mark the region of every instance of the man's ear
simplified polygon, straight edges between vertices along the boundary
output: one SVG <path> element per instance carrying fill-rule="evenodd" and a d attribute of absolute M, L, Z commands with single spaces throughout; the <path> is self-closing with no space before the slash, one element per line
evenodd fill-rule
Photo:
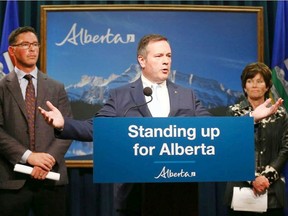
<path fill-rule="evenodd" d="M 15 48 L 11 46 L 9 46 L 8 49 L 8 53 L 11 61 L 14 66 L 15 66 Z"/>
<path fill-rule="evenodd" d="M 15 56 L 14 55 L 15 48 L 11 46 L 8 47 L 8 52 L 11 59 L 11 56 Z"/>
<path fill-rule="evenodd" d="M 138 61 L 142 69 L 143 68 L 145 67 L 145 60 L 143 56 L 139 55 L 138 57 Z"/>

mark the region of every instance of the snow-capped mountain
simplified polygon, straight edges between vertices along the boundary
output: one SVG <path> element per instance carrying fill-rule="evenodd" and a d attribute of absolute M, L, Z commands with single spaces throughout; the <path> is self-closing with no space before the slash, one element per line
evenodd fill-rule
<path fill-rule="evenodd" d="M 106 79 L 102 77 L 92 76 L 83 75 L 78 83 L 66 87 L 66 90 L 71 101 L 77 100 L 81 100 L 87 103 L 92 104 L 103 104 L 107 99 L 109 90 L 123 85 L 134 81 L 140 77 L 141 70 L 138 64 L 132 64 L 129 68 L 120 75 L 112 74 Z M 170 73 L 170 80 L 175 83 L 185 87 L 190 88 L 194 90 L 197 96 L 207 108 L 213 108 L 221 106 L 226 106 L 231 104 L 236 103 L 237 99 L 241 96 L 242 92 L 234 91 L 230 89 L 226 89 L 222 84 L 215 80 L 211 79 L 204 78 L 191 74 L 186 74 L 175 70 Z"/>
<path fill-rule="evenodd" d="M 141 71 L 139 65 L 133 64 L 125 71 L 121 75 L 112 74 L 106 79 L 102 77 L 83 75 L 78 83 L 66 87 L 66 90 L 71 101 L 76 101 L 80 100 L 90 104 L 103 104 L 107 99 L 109 90 L 134 81 L 139 78 Z M 201 77 L 191 74 L 186 74 L 175 70 L 171 72 L 169 79 L 175 83 L 188 88 L 192 88 L 205 107 L 210 108 L 215 108 L 221 106 L 227 106 L 236 102 L 242 94 L 242 92 L 226 89 L 222 84 L 215 80 Z M 78 142 L 74 140 L 65 157 L 71 157 L 89 155 L 92 160 L 93 148 L 93 143 Z"/>

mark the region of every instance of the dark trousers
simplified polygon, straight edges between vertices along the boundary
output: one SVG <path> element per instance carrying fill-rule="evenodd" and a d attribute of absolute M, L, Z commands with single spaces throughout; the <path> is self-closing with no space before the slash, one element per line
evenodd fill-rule
<path fill-rule="evenodd" d="M 286 215 L 284 213 L 284 209 L 280 208 L 275 208 L 277 209 L 268 209 L 267 212 L 261 213 L 250 212 L 240 211 L 234 211 L 231 209 L 228 210 L 229 214 L 229 216 L 282 216 Z"/>
<path fill-rule="evenodd" d="M 0 190 L 0 202 L 1 216 L 28 216 L 31 209 L 35 216 L 66 216 L 66 186 L 48 186 L 43 184 L 43 182 L 34 180 L 35 181 L 27 181 L 25 185 L 21 189 L 17 190 Z"/>
<path fill-rule="evenodd" d="M 127 190 L 117 190 L 123 193 L 118 193 L 118 198 L 121 197 L 123 202 L 121 203 L 125 205 L 118 205 L 117 216 L 174 216 L 189 216 L 198 215 L 198 183 L 144 183 L 142 184 L 139 183 L 135 184 L 131 184 L 125 189 L 130 189 L 128 194 Z M 119 204 L 119 198 L 118 201 Z"/>

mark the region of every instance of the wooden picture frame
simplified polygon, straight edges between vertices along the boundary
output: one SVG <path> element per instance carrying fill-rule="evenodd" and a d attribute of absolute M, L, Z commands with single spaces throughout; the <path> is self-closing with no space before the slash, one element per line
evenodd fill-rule
<path fill-rule="evenodd" d="M 173 54 L 172 61 L 172 72 L 179 71 L 185 75 L 196 76 L 209 80 L 215 80 L 227 89 L 232 89 L 235 94 L 241 95 L 240 73 L 246 64 L 256 61 L 264 61 L 263 7 L 231 6 L 207 6 L 185 5 L 129 5 L 41 5 L 41 28 L 40 35 L 41 41 L 40 64 L 41 70 L 48 73 L 50 77 L 64 83 L 71 102 L 74 116 L 79 119 L 91 118 L 104 103 L 108 95 L 109 89 L 122 85 L 135 79 L 135 77 L 123 78 L 126 70 L 137 67 L 136 51 L 139 39 L 145 34 L 156 33 L 166 35 L 171 45 Z M 94 143 L 80 143 L 81 149 L 72 149 L 80 156 L 66 157 L 68 167 L 93 167 L 92 156 L 82 149 L 88 147 L 90 153 Z M 205 98 L 198 87 L 193 87 L 200 98 Z M 210 101 L 206 104 L 210 109 L 215 105 Z M 94 97 L 85 97 L 94 90 Z M 117 82 L 111 82 L 115 77 L 117 77 Z M 91 87 L 93 82 L 97 87 Z M 102 87 L 109 82 L 109 86 Z"/>

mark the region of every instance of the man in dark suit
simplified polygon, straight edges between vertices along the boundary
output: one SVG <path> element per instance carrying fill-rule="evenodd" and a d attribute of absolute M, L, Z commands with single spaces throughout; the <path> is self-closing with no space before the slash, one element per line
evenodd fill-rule
<path fill-rule="evenodd" d="M 10 55 L 15 61 L 15 66 L 14 70 L 1 79 L 0 84 L 0 192 L 0 214 L 4 216 L 27 216 L 32 209 L 34 215 L 43 216 L 66 216 L 66 199 L 65 201 L 66 189 L 65 185 L 68 183 L 67 171 L 64 158 L 66 152 L 70 145 L 71 141 L 57 139 L 54 135 L 54 129 L 49 126 L 44 120 L 39 112 L 35 112 L 37 106 L 42 106 L 46 107 L 45 102 L 49 99 L 63 114 L 63 116 L 71 116 L 71 110 L 68 98 L 63 85 L 51 79 L 45 74 L 38 70 L 36 64 L 38 59 L 40 46 L 35 30 L 31 27 L 20 27 L 11 32 L 9 39 L 9 46 L 8 50 Z M 12 171 L 17 163 L 23 164 L 32 167 L 32 173 L 29 175 Z M 45 179 L 49 171 L 60 173 L 60 181 Z M 26 96 L 30 90 L 26 89 L 27 85 L 31 87 L 32 95 Z M 29 98 L 31 104 L 25 105 Z"/>
<path fill-rule="evenodd" d="M 137 58 L 142 70 L 141 77 L 134 82 L 110 91 L 110 96 L 107 102 L 103 107 L 96 115 L 96 117 L 146 117 L 203 116 L 209 116 L 210 114 L 201 104 L 191 89 L 187 89 L 177 85 L 167 79 L 170 73 L 172 52 L 168 40 L 164 36 L 153 34 L 144 36 L 140 41 L 138 45 Z M 191 183 L 182 184 L 178 183 L 164 184 L 126 184 L 116 185 L 117 195 L 117 200 L 116 207 L 121 215 L 193 215 L 189 209 L 193 204 L 194 199 L 193 194 L 189 194 Z M 68 139 L 73 139 L 85 141 L 92 141 L 93 137 L 93 132 L 92 119 L 85 121 L 79 121 L 68 118 L 63 118 L 60 112 L 49 102 L 46 103 L 50 110 L 46 111 L 40 108 L 42 114 L 47 122 L 57 129 L 56 134 L 59 138 Z M 150 97 L 143 94 L 143 89 L 150 86 L 153 90 L 153 100 L 149 102 Z M 145 194 L 143 197 L 143 190 Z M 197 209 L 197 203 L 195 204 Z"/>
<path fill-rule="evenodd" d="M 94 116 L 99 117 L 125 117 L 156 117 L 189 116 L 209 116 L 210 114 L 201 104 L 191 89 L 187 89 L 173 83 L 168 78 L 170 73 L 172 52 L 167 39 L 163 36 L 155 34 L 144 36 L 139 43 L 137 55 L 138 61 L 142 69 L 142 73 L 140 78 L 134 82 L 110 91 L 110 96 L 107 102 L 99 112 Z M 58 137 L 66 140 L 66 138 L 85 141 L 92 141 L 93 137 L 93 132 L 92 119 L 84 121 L 79 121 L 69 118 L 63 119 L 61 114 L 50 102 L 46 102 L 52 112 L 47 112 L 40 108 L 40 110 L 47 122 L 54 127 L 59 129 L 57 133 Z M 157 84 L 161 87 L 159 98 L 163 100 L 158 104 L 162 104 L 162 113 L 159 115 L 153 113 L 151 104 L 156 100 L 154 94 L 152 102 L 145 105 L 130 109 L 129 108 L 143 104 L 151 98 L 143 94 L 143 90 L 146 86 L 151 87 Z"/>

